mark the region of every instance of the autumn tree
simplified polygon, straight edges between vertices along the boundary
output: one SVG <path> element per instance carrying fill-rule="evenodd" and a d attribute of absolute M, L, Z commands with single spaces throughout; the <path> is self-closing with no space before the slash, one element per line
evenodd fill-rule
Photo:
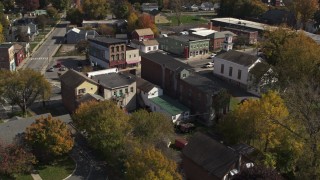
<path fill-rule="evenodd" d="M 126 0 L 116 0 L 118 1 L 114 1 L 114 3 L 112 5 L 112 13 L 114 14 L 116 18 L 121 19 L 127 19 L 129 15 L 132 10 L 132 5 Z"/>
<path fill-rule="evenodd" d="M 66 16 L 66 20 L 69 21 L 70 21 L 71 24 L 75 24 L 76 25 L 81 26 L 83 20 L 84 14 L 77 8 L 72 8 L 70 9 L 69 9 Z"/>
<path fill-rule="evenodd" d="M 221 16 L 230 16 L 239 18 L 252 17 L 257 17 L 268 10 L 268 6 L 259 0 L 224 0 L 220 2 L 220 8 L 218 12 L 218 15 Z"/>
<path fill-rule="evenodd" d="M 5 12 L 6 11 L 14 10 L 14 6 L 15 4 L 14 0 L 2 0 L 2 4 L 4 5 Z"/>
<path fill-rule="evenodd" d="M 98 151 L 102 153 L 108 162 L 113 165 L 118 165 L 122 160 L 125 155 L 126 142 L 129 138 L 130 127 L 128 123 L 129 119 L 128 115 L 121 109 L 112 101 L 106 100 L 107 101 L 97 102 L 93 101 L 81 104 L 75 112 L 73 118 L 75 125 L 80 131 L 85 132 L 87 138 L 92 147 Z"/>
<path fill-rule="evenodd" d="M 300 21 L 302 24 L 302 29 L 305 29 L 306 23 L 308 20 L 313 18 L 314 17 L 314 13 L 319 9 L 319 4 L 318 0 L 294 0 L 293 3 L 293 9 L 292 9 L 295 14 L 297 20 L 301 20 Z"/>
<path fill-rule="evenodd" d="M 138 28 L 142 28 L 140 29 L 146 28 L 150 28 L 154 33 L 156 35 L 158 34 L 158 30 L 156 25 L 154 23 L 150 16 L 146 14 L 143 14 L 139 16 L 138 19 Z"/>
<path fill-rule="evenodd" d="M 105 24 L 102 24 L 98 26 L 97 32 L 101 35 L 105 36 L 107 35 L 112 36 L 116 33 L 115 32 L 114 28 L 109 26 Z"/>
<path fill-rule="evenodd" d="M 56 8 L 52 7 L 48 7 L 47 9 L 47 13 L 50 18 L 57 19 L 59 15 L 58 12 L 58 10 Z"/>
<path fill-rule="evenodd" d="M 133 129 L 133 136 L 141 143 L 145 143 L 149 144 L 154 145 L 162 141 L 166 141 L 173 137 L 174 133 L 174 130 L 172 121 L 166 116 L 160 113 L 154 112 L 148 112 L 145 110 L 140 110 L 138 111 L 133 113 L 130 117 L 130 123 Z"/>
<path fill-rule="evenodd" d="M 3 27 L 1 23 L 0 24 L 0 43 L 4 42 L 5 40 L 3 31 Z"/>
<path fill-rule="evenodd" d="M 129 15 L 127 24 L 127 28 L 129 33 L 130 33 L 136 29 L 137 29 L 138 25 L 138 16 L 136 12 L 131 12 Z"/>
<path fill-rule="evenodd" d="M 18 105 L 21 109 L 24 115 L 26 115 L 27 110 L 35 101 L 40 99 L 44 100 L 48 99 L 51 93 L 51 88 L 50 84 L 41 73 L 30 69 L 18 70 L 20 71 L 11 72 L 7 70 L 0 71 L 0 87 L 3 93 L 0 96 L 8 101 L 12 104 Z"/>
<path fill-rule="evenodd" d="M 85 17 L 88 19 L 104 19 L 106 16 L 108 12 L 109 4 L 104 0 L 84 0 L 82 6 L 83 11 L 85 15 L 84 17 Z"/>
<path fill-rule="evenodd" d="M 259 179 L 278 180 L 282 180 L 284 179 L 276 170 L 259 165 L 255 164 L 253 167 L 249 168 L 248 168 L 244 166 L 241 167 L 240 173 L 237 174 L 230 179 L 234 180 L 242 180 L 255 179 Z"/>
<path fill-rule="evenodd" d="M 25 139 L 27 143 L 33 150 L 39 159 L 44 160 L 51 159 L 57 156 L 63 155 L 69 152 L 73 147 L 74 141 L 71 135 L 71 131 L 68 128 L 66 124 L 59 119 L 55 119 L 50 115 L 47 117 L 42 117 L 38 119 L 28 127 L 27 127 L 25 135 Z"/>
<path fill-rule="evenodd" d="M 213 104 L 212 106 L 215 112 L 217 119 L 219 119 L 221 115 L 221 109 L 222 111 L 225 107 L 227 110 L 230 104 L 231 95 L 230 95 L 226 89 L 222 89 L 222 90 L 217 93 L 219 94 L 216 94 L 213 98 Z"/>
<path fill-rule="evenodd" d="M 126 179 L 132 180 L 136 179 L 145 180 L 156 179 L 177 180 L 182 179 L 181 175 L 177 171 L 177 166 L 175 162 L 166 158 L 161 152 L 151 147 L 147 148 L 135 148 L 133 152 L 131 153 L 126 161 Z"/>
<path fill-rule="evenodd" d="M 35 20 L 38 25 L 40 29 L 42 29 L 43 32 L 45 29 L 45 27 L 48 23 L 49 22 L 47 16 L 45 15 L 40 15 L 36 17 Z"/>
<path fill-rule="evenodd" d="M 8 175 L 12 177 L 14 174 L 25 173 L 29 173 L 33 170 L 33 166 L 36 162 L 36 159 L 34 155 L 28 151 L 23 147 L 15 144 L 7 145 L 6 145 L 2 143 L 0 145 L 0 174 L 3 174 Z"/>

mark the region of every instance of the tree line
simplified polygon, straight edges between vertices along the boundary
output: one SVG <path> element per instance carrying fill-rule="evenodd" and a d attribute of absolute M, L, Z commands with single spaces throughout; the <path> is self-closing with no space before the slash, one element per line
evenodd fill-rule
<path fill-rule="evenodd" d="M 320 60 L 319 54 L 320 48 L 317 43 L 302 33 L 286 28 L 280 28 L 276 30 L 269 31 L 264 34 L 263 41 L 259 45 L 263 52 L 267 61 L 272 65 L 272 72 L 269 77 L 272 84 L 271 91 L 265 94 L 259 99 L 250 99 L 242 103 L 232 112 L 224 117 L 223 121 L 218 125 L 218 129 L 223 133 L 227 142 L 231 144 L 243 142 L 253 146 L 259 151 L 255 157 L 257 162 L 277 170 L 289 179 L 298 178 L 316 179 L 319 175 L 319 166 L 320 160 L 318 155 L 320 150 L 319 142 L 320 136 Z"/>

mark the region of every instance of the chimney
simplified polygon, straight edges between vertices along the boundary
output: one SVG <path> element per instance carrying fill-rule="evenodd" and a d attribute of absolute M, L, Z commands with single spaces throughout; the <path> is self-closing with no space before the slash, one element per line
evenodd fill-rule
<path fill-rule="evenodd" d="M 209 29 L 212 30 L 213 30 L 213 24 L 210 20 L 209 25 Z"/>

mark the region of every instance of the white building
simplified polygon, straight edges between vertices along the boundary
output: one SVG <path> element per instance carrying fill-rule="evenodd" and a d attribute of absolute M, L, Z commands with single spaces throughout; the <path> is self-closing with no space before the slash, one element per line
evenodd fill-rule
<path fill-rule="evenodd" d="M 132 40 L 130 46 L 134 48 L 139 49 L 141 52 L 146 53 L 154 51 L 157 51 L 159 49 L 159 45 L 158 41 L 154 39 L 155 40 L 153 40 L 144 41 Z"/>
<path fill-rule="evenodd" d="M 213 73 L 218 76 L 219 76 L 228 81 L 236 84 L 241 87 L 245 89 L 249 92 L 254 94 L 259 95 L 263 89 L 263 86 L 266 85 L 266 79 L 263 78 L 269 71 L 270 73 L 270 68 L 267 63 L 264 62 L 261 58 L 241 52 L 231 50 L 216 56 L 213 58 L 214 62 L 214 68 Z"/>

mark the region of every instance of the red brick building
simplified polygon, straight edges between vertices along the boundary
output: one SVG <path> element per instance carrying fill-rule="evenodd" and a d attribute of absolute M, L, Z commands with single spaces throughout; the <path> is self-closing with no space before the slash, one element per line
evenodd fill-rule
<path fill-rule="evenodd" d="M 256 44 L 258 41 L 258 31 L 251 30 L 247 29 L 241 29 L 229 27 L 220 27 L 221 31 L 230 31 L 235 34 L 237 35 L 237 39 L 239 40 L 241 39 L 245 39 L 243 40 L 247 43 L 245 44 Z"/>
<path fill-rule="evenodd" d="M 20 62 L 21 64 L 22 62 L 25 58 L 26 57 L 24 49 L 24 47 L 18 44 L 14 44 L 14 54 L 16 66 L 19 66 Z"/>

